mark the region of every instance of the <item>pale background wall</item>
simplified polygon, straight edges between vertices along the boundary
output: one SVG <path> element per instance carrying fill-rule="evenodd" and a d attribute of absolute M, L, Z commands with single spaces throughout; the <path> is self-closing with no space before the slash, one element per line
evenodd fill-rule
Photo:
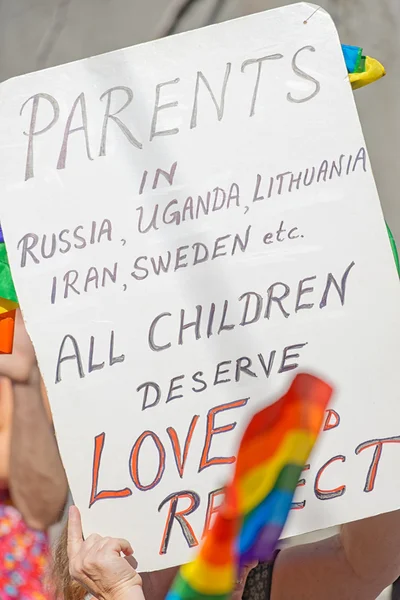
<path fill-rule="evenodd" d="M 142 42 L 157 37 L 174 5 L 174 0 L 0 0 L 0 81 L 16 75 Z M 400 197 L 397 181 L 400 169 L 400 111 L 398 107 L 400 92 L 400 0 L 320 0 L 320 5 L 331 13 L 337 25 L 343 42 L 363 46 L 367 53 L 381 60 L 387 68 L 388 76 L 381 82 L 358 92 L 356 96 L 385 215 L 396 237 L 400 241 Z M 288 0 L 227 0 L 218 18 L 222 20 L 265 9 L 292 3 Z M 181 29 L 191 28 L 203 25 L 210 15 L 217 0 L 198 0 L 197 4 L 183 22 Z"/>

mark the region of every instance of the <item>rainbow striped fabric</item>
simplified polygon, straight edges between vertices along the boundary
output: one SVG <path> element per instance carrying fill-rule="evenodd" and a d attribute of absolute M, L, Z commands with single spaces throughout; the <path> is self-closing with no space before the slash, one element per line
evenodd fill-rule
<path fill-rule="evenodd" d="M 308 374 L 300 374 L 295 377 L 289 390 L 279 401 L 257 413 L 252 419 L 245 432 L 240 445 L 233 479 L 226 489 L 225 499 L 205 540 L 196 559 L 191 563 L 182 567 L 166 600 L 225 600 L 231 595 L 241 567 L 255 560 L 264 562 L 271 560 L 289 513 L 294 495 L 302 470 L 319 434 L 327 406 L 332 394 L 332 389 L 327 383 Z"/>
<path fill-rule="evenodd" d="M 382 64 L 375 59 L 363 55 L 363 49 L 356 46 L 342 45 L 342 49 L 346 65 L 349 74 L 349 78 L 353 91 L 372 83 L 380 79 L 386 75 L 386 71 Z"/>
<path fill-rule="evenodd" d="M 6 248 L 2 231 L 0 225 L 0 354 L 8 354 L 12 352 L 13 344 L 15 319 L 18 302 L 12 278 L 7 256 Z"/>

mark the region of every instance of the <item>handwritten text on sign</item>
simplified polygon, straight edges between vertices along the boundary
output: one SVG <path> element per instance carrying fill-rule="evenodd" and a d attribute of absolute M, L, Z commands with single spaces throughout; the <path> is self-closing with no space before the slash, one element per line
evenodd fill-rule
<path fill-rule="evenodd" d="M 19 297 L 49 393 L 59 443 L 75 500 L 83 514 L 85 532 L 128 537 L 134 545 L 141 569 L 160 569 L 191 559 L 221 500 L 221 489 L 235 460 L 238 439 L 250 415 L 265 402 L 276 399 L 297 369 L 310 369 L 332 381 L 337 389 L 336 403 L 327 414 L 322 441 L 302 476 L 287 536 L 396 508 L 400 491 L 390 474 L 399 455 L 399 383 L 397 373 L 398 285 L 380 207 L 337 36 L 329 16 L 321 9 L 308 21 L 310 5 L 300 4 L 11 80 L 0 89 L 0 155 L 1 217 Z"/>

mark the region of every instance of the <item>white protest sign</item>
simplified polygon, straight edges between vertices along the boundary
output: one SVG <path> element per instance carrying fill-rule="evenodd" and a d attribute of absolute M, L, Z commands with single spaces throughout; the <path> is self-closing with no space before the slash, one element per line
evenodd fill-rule
<path fill-rule="evenodd" d="M 374 181 L 335 27 L 327 13 L 308 4 L 299 4 L 10 80 L 0 87 L 0 158 L 1 218 L 18 294 L 49 394 L 59 444 L 75 501 L 83 513 L 84 532 L 130 538 L 142 570 L 162 569 L 191 559 L 221 499 L 220 489 L 230 473 L 241 430 L 256 409 L 278 398 L 298 369 L 315 372 L 335 384 L 336 396 L 321 441 L 304 474 L 285 535 L 293 535 L 399 507 L 400 479 L 391 475 L 399 464 L 400 446 L 400 429 L 398 338 L 400 319 L 398 282 Z"/>

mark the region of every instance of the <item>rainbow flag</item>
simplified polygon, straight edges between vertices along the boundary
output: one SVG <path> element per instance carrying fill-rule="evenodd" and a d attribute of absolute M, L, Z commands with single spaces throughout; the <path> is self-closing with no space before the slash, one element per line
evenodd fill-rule
<path fill-rule="evenodd" d="M 257 413 L 252 419 L 245 432 L 239 448 L 233 479 L 227 487 L 224 501 L 216 516 L 214 524 L 206 537 L 195 562 L 182 566 L 166 600 L 224 600 L 230 597 L 241 566 L 256 560 L 265 562 L 272 559 L 289 513 L 296 488 L 302 471 L 321 429 L 325 412 L 332 393 L 332 388 L 322 380 L 307 374 L 300 374 L 295 377 L 288 391 L 279 401 Z"/>
<path fill-rule="evenodd" d="M 16 310 L 18 306 L 18 302 L 9 266 L 4 238 L 2 230 L 0 225 L 0 354 L 11 354 L 13 347 L 13 343 L 15 322 Z"/>
<path fill-rule="evenodd" d="M 372 83 L 380 79 L 386 75 L 386 71 L 382 64 L 375 59 L 363 55 L 363 49 L 356 46 L 342 45 L 342 49 L 349 76 L 353 91 Z"/>
<path fill-rule="evenodd" d="M 392 250 L 395 262 L 395 263 L 399 277 L 400 277 L 400 265 L 399 254 L 398 252 L 396 243 L 392 233 L 388 225 L 387 224 L 387 229 Z"/>

